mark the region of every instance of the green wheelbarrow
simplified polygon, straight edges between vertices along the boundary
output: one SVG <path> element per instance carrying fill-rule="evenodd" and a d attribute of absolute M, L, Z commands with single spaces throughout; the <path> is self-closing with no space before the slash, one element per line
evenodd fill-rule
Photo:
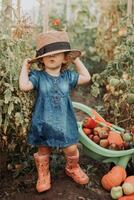
<path fill-rule="evenodd" d="M 133 154 L 134 156 L 134 147 L 133 149 L 123 150 L 112 150 L 106 149 L 100 146 L 95 143 L 90 139 L 86 136 L 82 129 L 82 122 L 78 122 L 79 136 L 79 140 L 80 142 L 83 146 L 84 152 L 90 157 L 96 160 L 101 161 L 104 163 L 113 163 L 116 165 L 122 166 L 122 167 L 126 168 L 129 161 L 132 157 Z M 123 132 L 126 131 L 122 128 L 110 123 L 106 121 L 93 109 L 81 103 L 75 102 L 73 102 L 73 107 L 83 112 L 89 116 L 95 119 L 99 124 L 103 126 L 107 126 L 112 130 L 119 132 Z"/>

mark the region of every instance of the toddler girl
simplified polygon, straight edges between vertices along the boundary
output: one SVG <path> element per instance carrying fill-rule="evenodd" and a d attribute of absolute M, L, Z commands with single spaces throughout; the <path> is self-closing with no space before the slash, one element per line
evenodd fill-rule
<path fill-rule="evenodd" d="M 80 184 L 87 184 L 89 180 L 88 176 L 83 172 L 78 163 L 79 159 L 79 154 L 77 146 L 78 140 L 78 132 L 77 123 L 73 109 L 72 103 L 69 95 L 70 91 L 77 85 L 86 83 L 90 81 L 90 75 L 88 71 L 79 59 L 81 52 L 75 49 L 71 49 L 67 33 L 63 31 L 52 31 L 40 34 L 37 39 L 37 49 L 36 56 L 33 60 L 29 58 L 24 61 L 21 71 L 19 79 L 19 86 L 22 91 L 29 91 L 33 89 L 37 91 L 36 99 L 33 111 L 32 116 L 31 124 L 28 136 L 29 145 L 30 144 L 38 147 L 38 151 L 34 155 L 36 166 L 38 173 L 38 178 L 36 188 L 38 192 L 42 192 L 50 189 L 51 185 L 51 178 L 49 168 L 49 156 L 51 152 L 51 148 L 56 147 L 63 148 L 64 154 L 65 152 L 66 162 L 65 171 L 68 176 L 72 177 L 74 181 Z M 30 70 L 31 64 L 34 62 L 38 62 L 42 66 L 42 70 Z M 67 69 L 69 63 L 73 62 L 76 66 L 76 72 Z"/>

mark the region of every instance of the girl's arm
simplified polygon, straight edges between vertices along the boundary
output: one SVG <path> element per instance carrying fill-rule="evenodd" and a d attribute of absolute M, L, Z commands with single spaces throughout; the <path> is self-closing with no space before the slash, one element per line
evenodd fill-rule
<path fill-rule="evenodd" d="M 28 74 L 31 64 L 30 64 L 27 62 L 31 60 L 29 59 L 25 59 L 22 66 L 21 72 L 19 78 L 19 86 L 20 90 L 25 91 L 29 91 L 33 89 L 33 85 L 31 81 L 29 79 Z"/>
<path fill-rule="evenodd" d="M 77 58 L 72 62 L 76 65 L 76 69 L 79 74 L 78 82 L 78 86 L 80 84 L 88 83 L 91 79 L 91 75 L 90 74 L 82 62 L 79 58 Z"/>

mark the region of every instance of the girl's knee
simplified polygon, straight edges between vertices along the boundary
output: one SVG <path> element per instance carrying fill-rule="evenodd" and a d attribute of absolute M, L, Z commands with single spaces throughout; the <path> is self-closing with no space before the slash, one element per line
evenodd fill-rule
<path fill-rule="evenodd" d="M 39 146 L 38 149 L 38 154 L 41 155 L 50 154 L 51 152 L 51 148 L 49 147 L 43 146 Z"/>
<path fill-rule="evenodd" d="M 63 149 L 65 150 L 63 150 L 65 154 L 69 156 L 73 156 L 77 155 L 77 145 L 76 144 L 74 145 L 69 146 L 65 148 Z"/>

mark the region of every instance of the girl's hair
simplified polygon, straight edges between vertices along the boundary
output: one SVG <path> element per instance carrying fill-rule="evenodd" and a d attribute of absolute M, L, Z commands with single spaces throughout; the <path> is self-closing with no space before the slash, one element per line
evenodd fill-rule
<path fill-rule="evenodd" d="M 69 63 L 69 62 L 65 63 L 62 63 L 61 69 L 61 73 L 62 72 L 68 69 Z M 45 68 L 45 66 L 43 62 L 42 63 L 42 59 L 39 59 L 37 62 L 38 68 L 43 69 Z M 65 58 L 67 56 L 69 52 L 64 52 Z"/>

